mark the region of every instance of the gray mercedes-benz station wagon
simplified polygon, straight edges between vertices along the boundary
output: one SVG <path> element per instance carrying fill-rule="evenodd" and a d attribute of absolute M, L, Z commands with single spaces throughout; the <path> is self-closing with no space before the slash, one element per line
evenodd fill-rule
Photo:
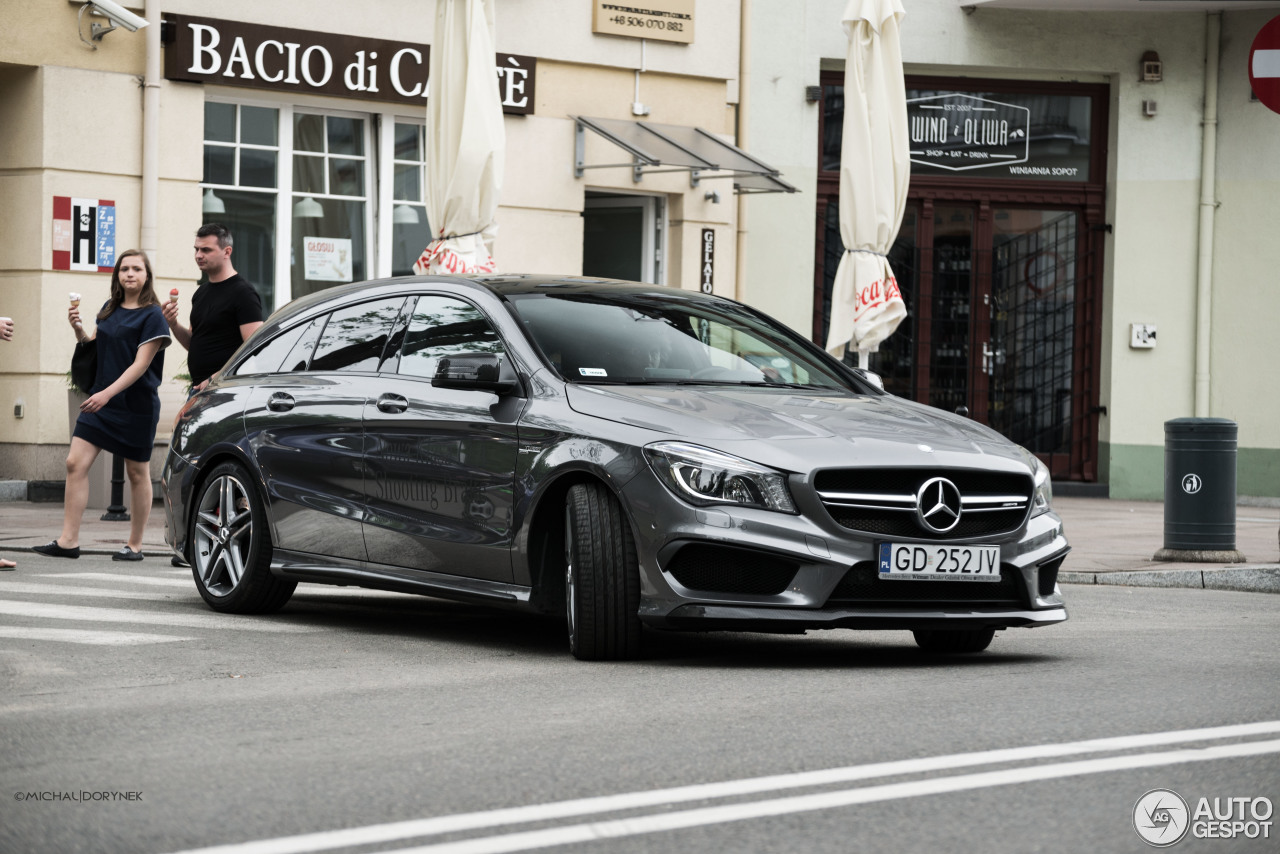
<path fill-rule="evenodd" d="M 1034 455 L 972 420 L 894 397 L 776 321 L 732 300 L 672 288 L 571 277 L 403 277 L 339 287 L 296 300 L 273 314 L 179 416 L 163 472 L 168 542 L 189 560 L 199 592 L 212 609 L 240 613 L 266 613 L 283 607 L 299 582 L 356 585 L 565 615 L 572 654 L 584 659 L 622 659 L 640 656 L 644 629 L 788 632 L 833 628 L 911 630 L 921 648 L 939 652 L 980 652 L 1000 628 L 1045 626 L 1067 619 L 1056 576 L 1068 549 L 1060 518 L 1052 511 L 1049 471 Z"/>

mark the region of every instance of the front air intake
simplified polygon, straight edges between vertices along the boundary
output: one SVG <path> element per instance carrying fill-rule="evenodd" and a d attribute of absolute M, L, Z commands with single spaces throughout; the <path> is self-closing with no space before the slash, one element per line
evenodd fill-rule
<path fill-rule="evenodd" d="M 778 595 L 788 588 L 798 569 L 797 564 L 778 557 L 749 550 L 704 543 L 691 543 L 680 548 L 665 570 L 682 586 L 690 590 L 723 594 Z"/>

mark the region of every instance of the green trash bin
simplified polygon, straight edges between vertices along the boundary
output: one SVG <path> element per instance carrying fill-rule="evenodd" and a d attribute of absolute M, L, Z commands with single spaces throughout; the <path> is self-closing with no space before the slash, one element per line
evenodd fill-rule
<path fill-rule="evenodd" d="M 1165 421 L 1164 514 L 1163 548 L 1154 558 L 1158 560 L 1225 562 L 1241 562 L 1245 559 L 1236 549 L 1236 474 L 1238 425 L 1230 419 L 1187 417 Z"/>

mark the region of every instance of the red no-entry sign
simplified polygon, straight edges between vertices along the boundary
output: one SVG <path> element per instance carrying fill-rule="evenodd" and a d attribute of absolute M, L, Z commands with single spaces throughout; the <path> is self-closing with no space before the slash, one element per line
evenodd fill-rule
<path fill-rule="evenodd" d="M 1280 16 L 1277 16 L 1264 25 L 1256 35 L 1249 54 L 1249 75 L 1250 85 L 1260 101 L 1273 111 L 1280 113 Z"/>

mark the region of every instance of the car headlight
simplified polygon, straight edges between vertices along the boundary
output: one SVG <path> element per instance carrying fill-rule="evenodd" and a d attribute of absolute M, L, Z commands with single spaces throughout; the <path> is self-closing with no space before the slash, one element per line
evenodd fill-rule
<path fill-rule="evenodd" d="M 649 464 L 667 488 L 684 501 L 700 506 L 717 505 L 734 505 L 790 513 L 797 513 L 786 485 L 785 474 L 743 459 L 696 445 L 680 442 L 659 442 L 644 448 Z"/>
<path fill-rule="evenodd" d="M 1048 467 L 1039 459 L 1035 458 L 1034 488 L 1031 519 L 1050 510 L 1052 502 L 1052 490 L 1050 473 Z"/>

